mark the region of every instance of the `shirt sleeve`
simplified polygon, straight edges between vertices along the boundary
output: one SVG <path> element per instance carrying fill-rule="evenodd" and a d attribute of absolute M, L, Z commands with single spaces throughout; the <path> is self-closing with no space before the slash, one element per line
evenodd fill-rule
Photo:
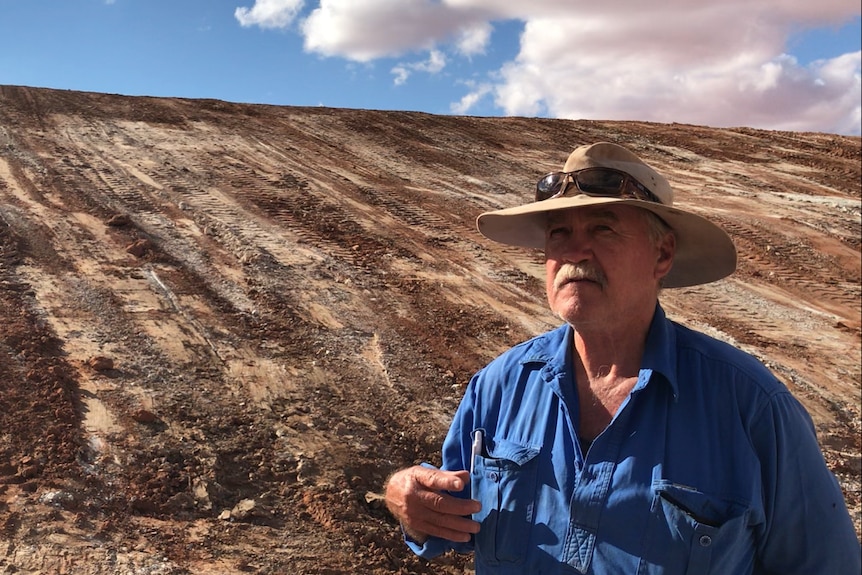
<path fill-rule="evenodd" d="M 759 558 L 766 572 L 785 575 L 819 573 L 837 575 L 860 575 L 860 546 L 840 486 L 825 462 L 817 440 L 812 420 L 801 404 L 788 391 L 773 396 L 756 419 L 752 431 L 752 441 L 761 461 L 764 509 L 766 517 L 759 539 Z"/>
<path fill-rule="evenodd" d="M 454 417 L 442 447 L 443 462 L 442 469 L 449 471 L 469 469 L 469 460 L 471 448 L 470 438 L 473 428 L 475 403 L 473 397 L 474 384 L 478 376 L 474 376 Z M 459 543 L 436 537 L 429 537 L 422 545 L 413 540 L 402 529 L 405 543 L 415 554 L 425 559 L 431 559 L 451 550 L 460 553 L 467 553 L 473 551 L 474 547 L 472 540 L 467 543 Z M 469 483 L 460 493 L 449 493 L 456 497 L 469 498 L 471 494 Z M 422 463 L 424 467 L 435 468 L 432 464 Z"/>
<path fill-rule="evenodd" d="M 410 550 L 419 557 L 429 560 L 439 556 L 450 550 L 453 550 L 459 553 L 465 553 L 472 549 L 472 545 L 469 549 L 465 548 L 465 544 L 461 544 L 436 537 L 430 537 L 422 544 L 417 543 L 404 532 L 404 540 Z"/>

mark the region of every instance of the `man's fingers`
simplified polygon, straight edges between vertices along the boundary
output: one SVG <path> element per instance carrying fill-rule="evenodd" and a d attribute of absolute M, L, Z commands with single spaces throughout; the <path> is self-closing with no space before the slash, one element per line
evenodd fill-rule
<path fill-rule="evenodd" d="M 435 469 L 423 467 L 416 467 L 414 470 L 414 478 L 426 488 L 437 491 L 448 491 L 459 492 L 463 490 L 467 484 L 469 477 L 469 472 L 465 471 L 443 471 Z"/>
<path fill-rule="evenodd" d="M 429 490 L 416 492 L 416 495 L 422 506 L 435 513 L 456 516 L 470 515 L 479 511 L 480 507 L 479 503 L 473 500 L 458 498 L 448 494 Z"/>
<path fill-rule="evenodd" d="M 435 517 L 433 521 L 416 520 L 414 528 L 425 534 L 457 542 L 468 542 L 472 534 L 478 533 L 480 527 L 479 523 L 468 518 L 453 516 L 445 516 L 441 517 Z"/>
<path fill-rule="evenodd" d="M 385 498 L 387 507 L 415 539 L 422 540 L 427 536 L 436 536 L 453 541 L 464 542 L 469 541 L 470 535 L 479 531 L 479 524 L 468 517 L 481 510 L 481 506 L 477 501 L 456 497 L 446 492 L 455 492 L 463 490 L 469 479 L 469 473 L 465 471 L 449 472 L 416 466 L 394 473 L 387 483 Z"/>

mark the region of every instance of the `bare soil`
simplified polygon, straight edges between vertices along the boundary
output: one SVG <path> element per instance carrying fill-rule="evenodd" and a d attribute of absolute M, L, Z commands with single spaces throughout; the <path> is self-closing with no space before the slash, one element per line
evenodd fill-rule
<path fill-rule="evenodd" d="M 571 148 L 607 139 L 628 146 L 669 176 L 677 187 L 679 205 L 713 218 L 730 232 L 741 252 L 738 273 L 716 284 L 664 292 L 663 302 L 670 317 L 735 344 L 760 357 L 811 411 L 828 464 L 838 478 L 860 531 L 860 241 L 862 190 L 860 138 L 822 134 L 640 123 L 438 116 L 416 113 L 233 104 L 210 100 L 159 99 L 2 86 L 0 101 L 0 574 L 470 574 L 470 558 L 449 555 L 431 564 L 410 556 L 380 500 L 381 485 L 392 470 L 420 461 L 435 462 L 448 422 L 471 375 L 500 351 L 558 323 L 545 307 L 540 254 L 493 244 L 474 231 L 478 212 L 524 202 L 539 176 L 562 165 Z"/>

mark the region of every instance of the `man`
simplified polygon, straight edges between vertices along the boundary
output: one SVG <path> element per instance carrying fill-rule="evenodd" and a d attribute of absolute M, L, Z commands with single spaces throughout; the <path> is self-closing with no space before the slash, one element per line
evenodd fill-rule
<path fill-rule="evenodd" d="M 401 523 L 409 547 L 427 559 L 448 550 L 475 551 L 476 574 L 544 574 L 548 573 L 687 575 L 801 574 L 860 575 L 860 547 L 840 489 L 822 458 L 810 417 L 784 386 L 752 356 L 668 320 L 658 302 L 659 289 L 701 284 L 724 278 L 736 268 L 736 251 L 728 235 L 708 220 L 673 207 L 673 192 L 666 180 L 629 151 L 609 142 L 576 148 L 561 171 L 547 175 L 537 185 L 535 202 L 479 215 L 478 230 L 496 242 L 545 249 L 547 302 L 565 324 L 509 350 L 473 376 L 443 445 L 443 467 L 417 466 L 396 472 L 386 484 L 386 505 Z"/>

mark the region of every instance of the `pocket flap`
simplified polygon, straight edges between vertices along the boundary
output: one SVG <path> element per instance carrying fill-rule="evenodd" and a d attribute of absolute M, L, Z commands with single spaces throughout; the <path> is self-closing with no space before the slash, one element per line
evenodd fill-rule
<path fill-rule="evenodd" d="M 502 459 L 511 461 L 520 466 L 522 466 L 537 456 L 540 451 L 539 447 L 526 446 L 504 439 L 494 440 L 486 446 L 489 457 L 493 459 Z"/>
<path fill-rule="evenodd" d="M 744 514 L 748 508 L 738 502 L 705 494 L 694 488 L 665 481 L 661 481 L 654 485 L 657 495 L 669 502 L 700 523 L 715 527 L 722 525 L 726 521 Z"/>

